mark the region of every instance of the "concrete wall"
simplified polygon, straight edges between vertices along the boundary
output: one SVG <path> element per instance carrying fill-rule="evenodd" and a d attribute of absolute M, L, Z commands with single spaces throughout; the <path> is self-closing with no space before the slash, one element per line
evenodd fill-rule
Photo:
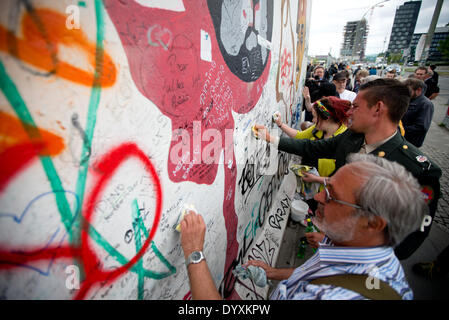
<path fill-rule="evenodd" d="M 225 298 L 257 299 L 266 295 L 266 288 L 257 290 L 250 281 L 236 282 L 231 269 L 250 258 L 260 259 L 275 265 L 295 186 L 295 179 L 288 169 L 289 155 L 279 153 L 251 136 L 251 125 L 261 123 L 274 128 L 270 115 L 279 110 L 285 122 L 294 123 L 305 70 L 305 57 L 311 1 L 299 0 L 268 1 L 164 0 L 18 1 L 1 1 L 0 20 L 0 173 L 0 299 L 190 299 L 190 290 L 179 235 L 174 229 L 183 205 L 193 205 L 203 216 L 207 225 L 205 253 L 215 283 Z"/>

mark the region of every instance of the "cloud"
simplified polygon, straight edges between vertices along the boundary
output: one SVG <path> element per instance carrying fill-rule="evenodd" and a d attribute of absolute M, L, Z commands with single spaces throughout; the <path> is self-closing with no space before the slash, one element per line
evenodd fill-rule
<path fill-rule="evenodd" d="M 383 4 L 383 7 L 378 7 L 370 11 L 370 8 L 382 0 L 359 0 L 356 2 L 352 0 L 312 0 L 312 8 L 309 43 L 309 55 L 320 55 L 327 54 L 331 49 L 331 53 L 334 57 L 339 55 L 343 38 L 344 27 L 348 21 L 353 21 L 360 20 L 364 14 L 370 28 L 367 40 L 366 54 L 372 54 L 380 52 L 388 47 L 391 31 L 395 16 L 396 8 L 403 4 L 406 0 L 391 0 Z M 423 0 L 415 29 L 415 33 L 427 32 L 430 24 L 437 0 Z M 437 26 L 442 26 L 449 22 L 449 1 L 445 1 L 443 5 Z"/>

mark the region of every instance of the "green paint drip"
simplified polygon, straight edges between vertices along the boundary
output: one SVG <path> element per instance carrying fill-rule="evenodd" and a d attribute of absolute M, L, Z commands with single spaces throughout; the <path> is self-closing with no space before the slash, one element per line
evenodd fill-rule
<path fill-rule="evenodd" d="M 163 264 L 168 270 L 167 272 L 156 272 L 149 270 L 144 269 L 144 276 L 155 279 L 161 279 L 169 276 L 176 273 L 176 268 L 169 263 L 168 261 L 159 250 L 154 242 L 155 241 L 151 241 L 151 248 L 156 256 Z M 149 237 L 149 232 L 145 226 L 142 219 L 140 215 L 140 211 L 137 204 L 136 198 L 133 203 L 134 210 L 133 211 L 133 224 L 135 223 L 140 231 L 134 232 L 134 236 L 139 236 L 141 231 L 144 235 L 147 240 Z M 140 250 L 141 246 L 139 249 Z"/>
<path fill-rule="evenodd" d="M 141 240 L 140 228 L 138 220 L 140 220 L 140 212 L 136 198 L 132 203 L 132 212 L 134 236 L 136 248 L 136 253 L 140 251 L 142 247 Z M 138 277 L 138 300 L 143 300 L 144 283 L 143 261 L 141 257 L 136 264 L 138 271 L 137 273 Z"/>

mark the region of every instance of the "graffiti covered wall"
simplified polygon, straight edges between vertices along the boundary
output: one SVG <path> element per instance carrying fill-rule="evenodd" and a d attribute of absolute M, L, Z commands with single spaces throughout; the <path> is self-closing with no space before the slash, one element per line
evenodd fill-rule
<path fill-rule="evenodd" d="M 80 1 L 8 0 L 0 4 L 0 217 L 0 299 L 190 299 L 190 291 L 179 235 L 174 229 L 184 205 L 192 205 L 202 214 L 207 225 L 205 254 L 215 282 L 224 298 L 258 299 L 265 297 L 267 290 L 258 288 L 249 280 L 237 281 L 231 271 L 251 257 L 275 264 L 288 216 L 296 181 L 288 169 L 290 157 L 253 138 L 251 128 L 255 122 L 274 128 L 271 115 L 279 110 L 284 121 L 290 123 L 297 121 L 301 85 L 303 81 L 310 2 L 305 0 L 260 1 L 202 0 L 102 0 Z"/>

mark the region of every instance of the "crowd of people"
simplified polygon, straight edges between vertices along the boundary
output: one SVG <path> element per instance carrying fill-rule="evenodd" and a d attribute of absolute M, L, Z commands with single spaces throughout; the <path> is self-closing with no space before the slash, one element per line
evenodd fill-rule
<path fill-rule="evenodd" d="M 370 74 L 368 70 L 360 69 L 352 73 L 335 65 L 327 70 L 322 66 L 312 68 L 303 90 L 305 118 L 298 130 L 290 127 L 278 117 L 275 122 L 282 132 L 281 136 L 274 135 L 265 125 L 255 124 L 256 136 L 275 146 L 278 150 L 301 156 L 301 163 L 318 168 L 319 177 L 306 173 L 303 178 L 306 182 L 319 182 L 321 186 L 311 205 L 313 221 L 320 231 L 306 234 L 309 244 L 317 249 L 316 253 L 299 268 L 278 269 L 261 261 L 248 261 L 246 266 L 257 266 L 264 270 L 268 278 L 281 281 L 269 298 L 278 299 L 413 299 L 413 293 L 404 274 L 400 261 L 409 258 L 420 246 L 429 234 L 440 194 L 441 169 L 420 150 L 431 122 L 434 108 L 432 101 L 438 94 L 438 75 L 433 67 L 418 67 L 410 77 L 402 78 L 390 70 L 382 77 Z M 191 211 L 181 223 L 181 243 L 186 258 L 193 299 L 221 299 L 212 279 L 205 258 L 192 263 L 190 256 L 203 250 L 206 227 L 201 215 Z M 378 290 L 366 290 L 367 278 L 374 278 L 382 284 Z M 447 272 L 447 252 L 439 256 L 441 270 Z M 414 266 L 415 272 L 424 274 L 428 265 L 422 263 Z"/>

